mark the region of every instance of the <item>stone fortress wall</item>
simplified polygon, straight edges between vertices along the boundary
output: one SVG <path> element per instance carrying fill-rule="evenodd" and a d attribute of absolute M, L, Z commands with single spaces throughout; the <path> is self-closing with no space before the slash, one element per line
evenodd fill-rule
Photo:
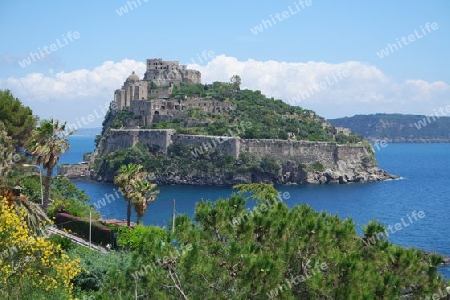
<path fill-rule="evenodd" d="M 206 150 L 212 148 L 218 148 L 221 152 L 231 155 L 237 159 L 241 153 L 250 153 L 259 158 L 273 158 L 280 162 L 287 161 L 294 161 L 306 165 L 319 162 L 326 168 L 337 169 L 341 161 L 351 162 L 352 167 L 362 167 L 362 158 L 368 153 L 363 145 L 338 145 L 334 143 L 287 140 L 281 140 L 269 139 L 265 140 L 249 139 L 242 139 L 238 137 L 193 135 L 179 134 L 173 129 L 111 129 L 108 136 L 101 142 L 102 155 L 121 149 L 131 147 L 139 143 L 151 147 L 158 147 L 159 151 L 167 153 L 168 147 L 173 144 L 178 143 L 191 146 L 194 148 Z"/>

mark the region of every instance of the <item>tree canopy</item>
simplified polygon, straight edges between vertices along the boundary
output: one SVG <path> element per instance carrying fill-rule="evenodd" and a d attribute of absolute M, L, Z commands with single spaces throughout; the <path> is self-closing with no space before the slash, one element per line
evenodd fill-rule
<path fill-rule="evenodd" d="M 9 90 L 0 90 L 0 121 L 4 123 L 7 133 L 12 139 L 12 145 L 16 148 L 25 145 L 27 140 L 30 136 L 37 123 L 37 117 L 33 115 L 32 110 L 28 107 L 23 105 L 20 100 L 14 97 Z"/>
<path fill-rule="evenodd" d="M 61 154 L 65 153 L 70 147 L 70 146 L 66 137 L 72 134 L 74 132 L 67 132 L 65 127 L 66 123 L 60 124 L 58 120 L 51 119 L 41 121 L 40 126 L 34 130 L 29 144 L 29 148 L 32 152 L 33 157 L 35 158 L 38 165 L 42 164 L 43 168 L 47 171 L 44 184 L 43 207 L 47 212 L 50 193 L 51 180 L 52 178 L 54 168 L 58 162 Z"/>
<path fill-rule="evenodd" d="M 102 299 L 205 299 L 397 299 L 403 295 L 418 297 L 430 295 L 443 287 L 443 281 L 436 271 L 442 257 L 435 255 L 427 256 L 419 250 L 401 248 L 384 239 L 368 246 L 356 232 L 355 223 L 350 219 L 341 220 L 338 216 L 316 211 L 306 205 L 296 206 L 290 209 L 287 205 L 274 197 L 278 193 L 272 186 L 260 184 L 239 187 L 240 192 L 227 199 L 220 199 L 215 202 L 203 201 L 197 203 L 194 220 L 184 215 L 176 216 L 174 232 L 161 230 L 144 233 L 134 252 L 130 267 L 122 272 L 113 272 L 98 295 Z M 247 210 L 245 194 L 249 193 L 260 200 L 252 211 Z M 372 224 L 366 228 L 366 237 L 375 234 L 385 227 Z"/>

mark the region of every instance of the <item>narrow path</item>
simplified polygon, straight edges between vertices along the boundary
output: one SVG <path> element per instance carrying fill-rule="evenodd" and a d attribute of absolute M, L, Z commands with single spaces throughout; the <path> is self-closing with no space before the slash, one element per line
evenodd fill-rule
<path fill-rule="evenodd" d="M 54 226 L 50 227 L 48 227 L 47 230 L 49 234 L 55 234 L 69 239 L 76 244 L 82 246 L 89 248 L 89 241 L 87 241 L 81 238 L 71 234 L 58 229 Z M 90 247 L 91 249 L 106 254 L 110 252 L 105 248 L 91 243 Z"/>

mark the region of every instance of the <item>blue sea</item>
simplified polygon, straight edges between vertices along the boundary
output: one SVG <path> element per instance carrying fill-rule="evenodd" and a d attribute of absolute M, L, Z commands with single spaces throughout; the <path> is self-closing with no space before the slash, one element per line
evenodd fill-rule
<path fill-rule="evenodd" d="M 377 160 L 381 168 L 402 178 L 398 180 L 363 184 L 282 186 L 276 188 L 281 192 L 289 192 L 290 198 L 283 201 L 291 207 L 297 204 L 305 203 L 317 210 L 339 215 L 342 218 L 352 218 L 356 224 L 358 232 L 373 218 L 388 226 L 392 226 L 392 231 L 388 231 L 390 240 L 395 243 L 407 247 L 411 246 L 428 251 L 450 256 L 450 241 L 447 231 L 450 227 L 450 173 L 450 144 L 390 144 L 376 152 Z M 228 187 L 166 186 L 161 186 L 159 195 L 156 202 L 150 204 L 146 214 L 143 218 L 143 223 L 147 225 L 168 226 L 171 216 L 174 199 L 176 213 L 193 214 L 196 202 L 203 199 L 213 200 L 230 196 L 233 191 Z M 70 138 L 71 149 L 61 159 L 60 163 L 76 163 L 82 160 L 82 154 L 94 150 L 94 136 L 74 136 Z M 86 191 L 93 205 L 107 194 L 114 194 L 116 187 L 112 184 L 75 181 L 76 186 Z M 98 209 L 104 218 L 126 219 L 126 202 L 121 198 Z M 450 268 L 441 268 L 441 272 L 446 278 L 450 278 Z M 423 211 L 422 218 L 412 215 Z M 394 230 L 397 223 L 401 224 L 401 230 Z M 131 218 L 135 220 L 134 213 Z"/>

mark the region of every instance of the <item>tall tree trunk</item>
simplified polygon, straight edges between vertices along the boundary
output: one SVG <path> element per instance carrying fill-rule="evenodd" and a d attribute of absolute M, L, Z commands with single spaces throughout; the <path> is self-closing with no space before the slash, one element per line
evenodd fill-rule
<path fill-rule="evenodd" d="M 127 211 L 127 226 L 130 227 L 131 211 L 131 200 L 128 200 Z"/>
<path fill-rule="evenodd" d="M 47 214 L 48 208 L 49 198 L 50 192 L 51 182 L 53 170 L 53 167 L 51 167 L 47 169 L 47 173 L 45 179 L 44 186 L 43 205 L 43 209 Z"/>

